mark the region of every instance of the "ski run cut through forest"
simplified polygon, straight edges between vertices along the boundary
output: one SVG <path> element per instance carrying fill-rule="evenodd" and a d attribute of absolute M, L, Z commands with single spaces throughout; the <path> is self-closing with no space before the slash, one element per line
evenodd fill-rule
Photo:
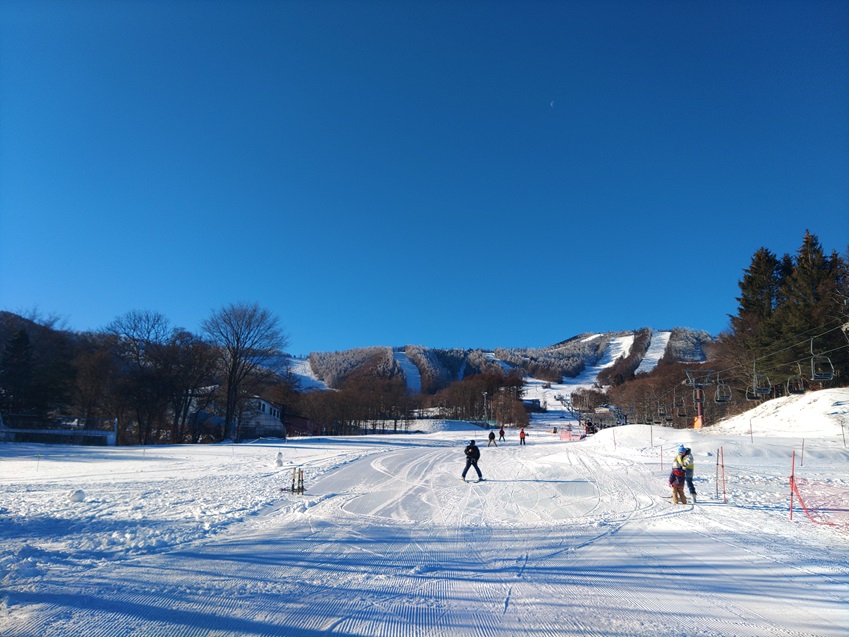
<path fill-rule="evenodd" d="M 523 447 L 514 428 L 498 446 L 487 446 L 487 432 L 466 422 L 416 420 L 416 433 L 258 441 L 248 444 L 100 448 L 0 443 L 2 467 L 0 633 L 5 636 L 269 636 L 470 637 L 594 635 L 601 636 L 844 636 L 849 634 L 849 459 L 845 438 L 849 424 L 849 389 L 830 389 L 772 400 L 740 416 L 698 431 L 637 424 L 609 428 L 582 439 L 564 410 L 535 415 Z M 697 503 L 672 505 L 667 475 L 679 444 L 693 449 Z M 479 442 L 484 483 L 461 482 L 464 448 L 471 438 Z M 559 389 L 531 382 L 530 395 Z"/>

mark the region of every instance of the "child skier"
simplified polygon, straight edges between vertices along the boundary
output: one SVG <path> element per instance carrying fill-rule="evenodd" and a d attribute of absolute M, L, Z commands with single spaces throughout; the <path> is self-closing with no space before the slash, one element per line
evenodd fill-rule
<path fill-rule="evenodd" d="M 672 487 L 672 504 L 687 504 L 686 496 L 684 492 L 685 478 L 684 470 L 679 468 L 673 468 L 669 478 L 669 486 Z"/>

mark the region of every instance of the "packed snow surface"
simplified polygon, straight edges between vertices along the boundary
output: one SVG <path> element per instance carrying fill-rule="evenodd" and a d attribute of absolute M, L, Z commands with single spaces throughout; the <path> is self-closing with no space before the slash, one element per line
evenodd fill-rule
<path fill-rule="evenodd" d="M 534 420 L 526 446 L 519 446 L 517 430 L 508 430 L 506 443 L 487 448 L 484 432 L 462 422 L 417 422 L 423 433 L 266 441 L 237 445 L 95 448 L 0 443 L 0 479 L 4 493 L 0 510 L 0 635 L 8 636 L 251 635 L 411 637 L 416 636 L 799 636 L 835 637 L 849 635 L 849 455 L 844 438 L 849 422 L 849 390 L 827 390 L 770 402 L 727 423 L 700 430 L 676 430 L 648 425 L 617 426 L 575 443 L 560 439 L 569 422 L 557 414 Z M 691 447 L 696 459 L 697 504 L 671 505 L 667 483 L 670 462 L 679 443 Z M 481 443 L 484 483 L 462 483 L 463 448 L 472 436 Z M 791 519 L 789 493 L 795 451 L 795 478 L 809 515 L 795 503 Z M 306 493 L 291 492 L 302 468 Z"/>
<path fill-rule="evenodd" d="M 635 374 L 640 373 L 649 373 L 656 367 L 659 361 L 664 355 L 671 335 L 671 331 L 652 331 L 650 344 L 647 351 L 640 364 L 635 371 Z"/>
<path fill-rule="evenodd" d="M 405 352 L 394 351 L 393 354 L 395 359 L 399 364 L 404 373 L 406 380 L 408 389 L 413 396 L 421 393 L 421 376 L 417 367 L 409 358 Z"/>
<path fill-rule="evenodd" d="M 286 362 L 288 366 L 288 370 L 299 382 L 300 389 L 304 391 L 315 390 L 324 390 L 328 389 L 324 382 L 318 379 L 312 370 L 309 359 L 305 358 L 295 358 L 287 357 Z"/>

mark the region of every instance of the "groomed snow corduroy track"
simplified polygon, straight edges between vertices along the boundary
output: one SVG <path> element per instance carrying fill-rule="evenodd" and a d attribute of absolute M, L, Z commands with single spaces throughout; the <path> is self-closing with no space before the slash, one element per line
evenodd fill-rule
<path fill-rule="evenodd" d="M 461 482 L 463 433 L 325 440 L 327 454 L 344 452 L 344 460 L 313 472 L 307 464 L 307 494 L 280 492 L 278 485 L 288 486 L 288 468 L 270 472 L 265 462 L 280 450 L 294 461 L 304 451 L 298 445 L 238 448 L 230 464 L 229 493 L 219 493 L 222 503 L 252 488 L 276 494 L 269 506 L 253 510 L 219 532 L 114 560 L 77 557 L 77 562 L 44 569 L 36 578 L 16 577 L 6 589 L 0 623 L 3 635 L 169 636 L 252 635 L 411 637 L 416 636 L 710 635 L 841 636 L 849 622 L 846 536 L 836 529 L 800 529 L 779 506 L 746 505 L 745 493 L 758 485 L 729 485 L 738 502 L 718 502 L 704 462 L 697 483 L 703 493 L 699 505 L 673 506 L 666 497 L 665 476 L 643 427 L 618 428 L 619 443 L 614 447 L 610 430 L 582 443 L 567 443 L 534 429 L 525 448 L 512 441 L 495 449 L 483 447 L 481 466 L 488 481 L 478 484 Z M 181 482 L 179 472 L 162 481 L 168 460 L 162 460 L 155 483 L 124 481 L 125 493 L 161 497 Z M 85 485 L 91 501 L 99 482 Z M 228 471 L 224 455 L 214 471 Z M 97 534 L 97 518 L 85 523 Z M 102 524 L 118 526 L 104 513 Z M 41 489 L 60 488 L 49 480 Z"/>

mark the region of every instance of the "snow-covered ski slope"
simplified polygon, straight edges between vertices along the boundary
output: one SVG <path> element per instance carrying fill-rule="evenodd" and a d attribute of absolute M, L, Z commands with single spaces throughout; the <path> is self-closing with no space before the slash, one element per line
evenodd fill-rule
<path fill-rule="evenodd" d="M 645 355 L 635 373 L 648 373 L 652 371 L 665 353 L 671 335 L 671 331 L 652 331 L 649 347 Z"/>
<path fill-rule="evenodd" d="M 605 367 L 610 365 L 620 356 L 628 356 L 635 339 L 635 332 L 623 336 L 613 337 L 605 355 L 597 365 L 584 371 L 579 378 L 570 380 L 560 389 L 560 393 L 569 394 L 579 387 L 591 387 L 595 382 L 598 372 Z M 282 371 L 288 363 L 291 373 L 299 379 L 302 388 L 306 390 L 327 389 L 327 385 L 314 375 L 308 358 L 293 357 L 285 354 L 272 366 L 278 371 Z M 666 352 L 672 332 L 652 330 L 649 347 L 636 371 L 640 373 L 650 372 Z M 404 372 L 410 393 L 416 394 L 421 392 L 421 374 L 419 369 L 402 349 L 392 348 L 393 356 Z M 506 374 L 514 368 L 512 364 L 499 359 L 493 351 L 484 353 L 489 360 L 499 363 Z M 604 338 L 605 334 L 596 333 L 583 337 L 583 341 Z M 466 362 L 465 359 L 455 380 L 461 380 L 465 377 Z"/>
<path fill-rule="evenodd" d="M 587 367 L 581 374 L 574 378 L 565 378 L 562 383 L 548 383 L 537 379 L 527 378 L 524 390 L 524 398 L 539 400 L 541 406 L 550 411 L 556 412 L 565 411 L 564 407 L 557 397 L 569 397 L 575 391 L 582 388 L 587 389 L 594 387 L 599 373 L 604 369 L 612 365 L 621 357 L 628 355 L 636 337 L 632 333 L 624 336 L 616 337 L 611 339 L 602 357 L 596 365 Z M 585 337 L 588 339 L 599 338 L 600 334 Z"/>
<path fill-rule="evenodd" d="M 291 373 L 297 377 L 302 391 L 317 390 L 324 390 L 328 389 L 327 385 L 316 377 L 311 367 L 308 359 L 300 358 L 288 358 L 288 362 L 290 367 Z"/>
<path fill-rule="evenodd" d="M 395 359 L 399 364 L 405 375 L 408 390 L 412 394 L 417 394 L 421 393 L 421 375 L 417 367 L 409 358 L 405 352 L 395 351 L 393 353 Z"/>
<path fill-rule="evenodd" d="M 0 444 L 0 581 L 0 632 L 4 637 L 85 635 L 91 637 L 236 635 L 316 637 L 322 635 L 385 637 L 644 636 L 845 637 L 849 623 L 849 452 L 844 444 L 842 424 L 849 426 L 849 390 L 842 389 L 770 401 L 770 409 L 706 430 L 674 430 L 643 425 L 610 428 L 582 442 L 565 442 L 548 432 L 550 421 L 536 421 L 523 448 L 512 429 L 505 444 L 482 449 L 483 484 L 460 483 L 464 443 L 483 432 L 460 423 L 433 422 L 432 433 L 300 440 L 271 444 L 105 448 Z M 671 505 L 666 482 L 670 459 L 680 442 L 694 449 L 699 504 Z M 796 479 L 815 520 L 836 525 L 815 524 L 797 508 L 790 520 L 788 480 L 792 451 L 797 453 Z M 290 492 L 294 467 L 304 469 L 306 494 Z M 723 449 L 725 496 L 716 473 L 718 450 Z"/>

